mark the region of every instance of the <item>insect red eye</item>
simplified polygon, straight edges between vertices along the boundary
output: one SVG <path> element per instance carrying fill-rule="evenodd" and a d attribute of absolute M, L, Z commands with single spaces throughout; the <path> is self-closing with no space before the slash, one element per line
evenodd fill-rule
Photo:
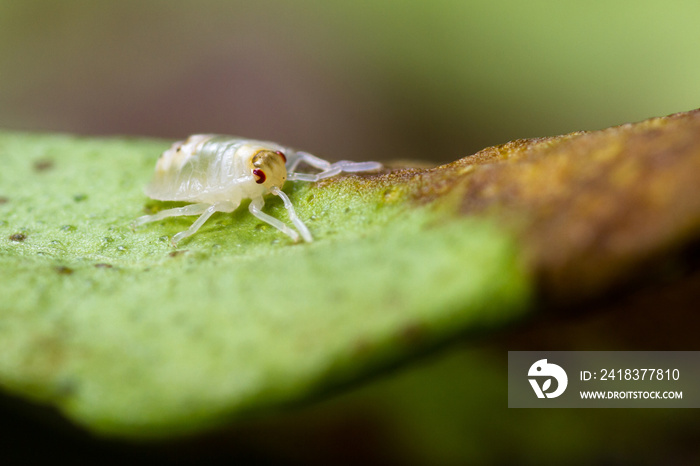
<path fill-rule="evenodd" d="M 261 184 L 265 182 L 266 178 L 266 176 L 262 169 L 254 169 L 253 172 L 254 177 L 255 175 L 256 180 L 255 180 L 257 184 Z"/>
<path fill-rule="evenodd" d="M 283 160 L 286 164 L 287 159 L 285 155 L 282 151 L 276 151 L 275 153 L 282 157 Z"/>

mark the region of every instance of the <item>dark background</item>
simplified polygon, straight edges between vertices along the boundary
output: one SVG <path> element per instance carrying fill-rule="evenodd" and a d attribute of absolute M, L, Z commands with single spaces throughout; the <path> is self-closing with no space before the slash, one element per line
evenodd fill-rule
<path fill-rule="evenodd" d="M 513 139 L 554 135 L 579 130 L 591 130 L 700 107 L 700 61 L 698 56 L 700 5 L 696 2 L 607 2 L 408 0 L 324 1 L 320 0 L 202 1 L 0 1 L 0 128 L 110 135 L 139 135 L 179 139 L 196 132 L 215 132 L 276 141 L 334 159 L 422 159 L 449 161 Z"/>

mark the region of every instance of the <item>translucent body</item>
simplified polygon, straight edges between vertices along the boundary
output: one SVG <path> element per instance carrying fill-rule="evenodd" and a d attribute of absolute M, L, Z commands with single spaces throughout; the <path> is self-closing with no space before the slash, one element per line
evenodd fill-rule
<path fill-rule="evenodd" d="M 251 140 L 215 135 L 192 135 L 187 140 L 174 143 L 157 161 L 153 180 L 146 190 L 146 194 L 153 199 L 168 201 L 184 201 L 194 203 L 186 206 L 162 211 L 154 215 L 141 216 L 131 224 L 134 228 L 149 222 L 157 221 L 171 216 L 200 215 L 190 228 L 173 236 L 171 241 L 173 245 L 196 232 L 214 212 L 233 212 L 244 199 L 251 199 L 249 210 L 254 216 L 278 229 L 296 241 L 301 237 L 311 243 L 312 237 L 307 227 L 297 216 L 290 201 L 282 190 L 286 180 L 308 181 L 313 182 L 345 172 L 359 172 L 379 169 L 382 165 L 374 161 L 357 163 L 346 161 L 331 163 L 307 153 L 290 149 L 271 142 Z M 296 231 L 281 221 L 262 212 L 264 197 L 268 193 L 281 197 Z M 295 170 L 302 162 L 322 171 L 318 173 L 299 173 Z"/>

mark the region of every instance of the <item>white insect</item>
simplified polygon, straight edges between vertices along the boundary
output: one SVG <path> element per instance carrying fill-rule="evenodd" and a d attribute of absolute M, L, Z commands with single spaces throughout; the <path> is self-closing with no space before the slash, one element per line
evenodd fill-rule
<path fill-rule="evenodd" d="M 307 153 L 290 149 L 271 142 L 244 139 L 227 136 L 203 134 L 190 136 L 186 141 L 176 142 L 159 157 L 155 169 L 155 176 L 145 192 L 150 198 L 166 201 L 184 201 L 194 203 L 186 206 L 161 211 L 155 214 L 139 217 L 132 224 L 132 228 L 173 216 L 201 215 L 188 229 L 173 236 L 171 242 L 174 246 L 183 239 L 193 234 L 216 212 L 233 212 L 244 199 L 251 199 L 249 210 L 254 216 L 276 228 L 297 242 L 300 236 L 309 243 L 313 240 L 308 228 L 297 216 L 291 202 L 282 189 L 286 180 L 315 182 L 345 172 L 359 172 L 379 169 L 383 166 L 377 162 L 356 162 L 344 161 L 332 163 Z M 269 193 L 280 196 L 296 231 L 277 219 L 263 212 L 264 195 Z M 302 162 L 320 170 L 319 174 L 297 173 L 296 169 Z"/>

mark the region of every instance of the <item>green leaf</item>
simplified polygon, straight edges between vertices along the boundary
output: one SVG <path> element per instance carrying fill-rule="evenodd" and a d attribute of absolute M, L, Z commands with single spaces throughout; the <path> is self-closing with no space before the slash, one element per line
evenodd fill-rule
<path fill-rule="evenodd" d="M 384 174 L 343 176 L 316 184 L 288 183 L 285 189 L 316 241 L 294 245 L 290 239 L 252 217 L 244 206 L 232 214 L 216 214 L 196 234 L 173 249 L 167 238 L 189 226 L 193 217 L 171 218 L 132 232 L 127 225 L 138 216 L 178 204 L 153 201 L 141 194 L 159 154 L 170 145 L 165 141 L 121 139 L 88 139 L 69 136 L 0 133 L 0 372 L 0 387 L 13 394 L 55 406 L 76 423 L 101 434 L 131 437 L 165 436 L 195 431 L 312 395 L 322 389 L 357 379 L 465 332 L 476 332 L 507 323 L 527 309 L 532 287 L 512 233 L 488 216 L 459 216 L 459 190 L 443 190 L 427 170 L 386 170 Z M 278 199 L 269 198 L 265 211 L 286 221 L 286 212 Z"/>
<path fill-rule="evenodd" d="M 594 132 L 511 142 L 433 169 L 397 168 L 374 174 L 342 176 L 315 184 L 289 183 L 285 188 L 316 241 L 298 244 L 249 215 L 244 206 L 232 214 L 215 214 L 198 233 L 173 250 L 167 237 L 190 226 L 192 218 L 170 218 L 134 232 L 127 225 L 139 215 L 175 205 L 149 200 L 140 192 L 149 179 L 155 159 L 169 144 L 163 141 L 79 138 L 67 136 L 0 133 L 0 332 L 0 387 L 20 396 L 53 405 L 87 428 L 107 435 L 150 437 L 192 432 L 309 397 L 327 388 L 356 380 L 461 335 L 494 329 L 523 315 L 536 296 L 560 310 L 626 287 L 643 277 L 683 273 L 683 250 L 700 237 L 700 198 L 696 182 L 700 166 L 700 110 Z M 280 199 L 269 199 L 266 212 L 287 219 Z"/>

